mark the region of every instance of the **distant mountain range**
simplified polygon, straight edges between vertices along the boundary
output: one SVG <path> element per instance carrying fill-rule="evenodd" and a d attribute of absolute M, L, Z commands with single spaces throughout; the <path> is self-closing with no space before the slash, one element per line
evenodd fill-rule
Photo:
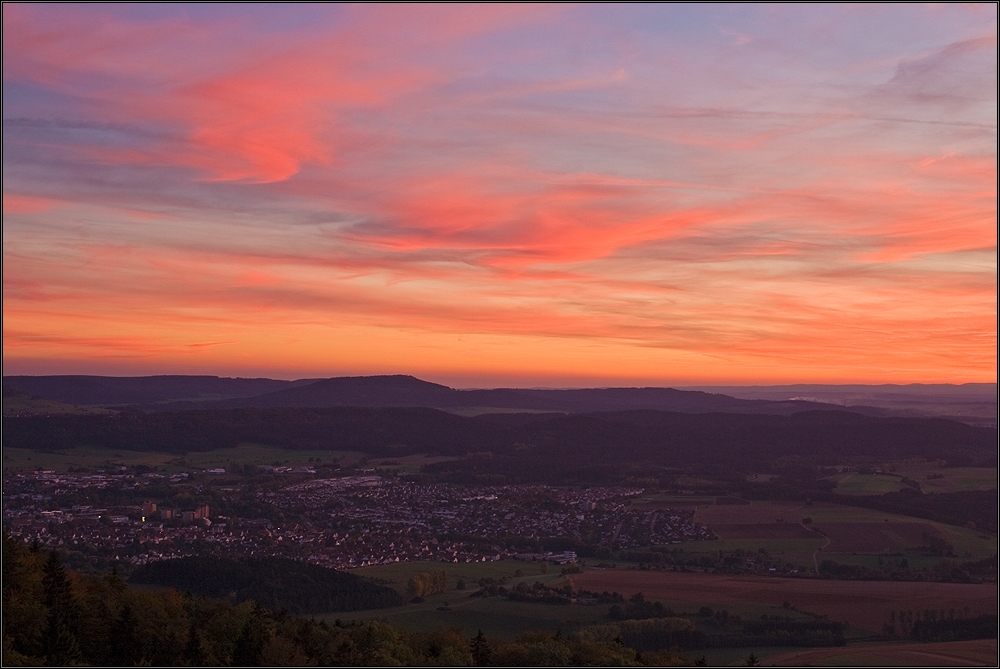
<path fill-rule="evenodd" d="M 801 411 L 837 409 L 874 416 L 942 416 L 975 424 L 996 425 L 996 384 L 968 384 L 961 386 L 788 386 L 726 387 L 731 394 L 695 389 L 681 390 L 670 388 L 518 389 L 459 390 L 406 375 L 343 377 L 291 381 L 182 375 L 131 377 L 68 376 L 8 376 L 3 379 L 5 389 L 14 389 L 41 399 L 86 407 L 127 407 L 147 411 L 175 411 L 195 409 L 368 407 L 414 407 L 435 408 L 467 415 L 496 412 L 548 412 L 575 413 L 648 409 L 689 413 L 728 413 L 790 415 Z"/>

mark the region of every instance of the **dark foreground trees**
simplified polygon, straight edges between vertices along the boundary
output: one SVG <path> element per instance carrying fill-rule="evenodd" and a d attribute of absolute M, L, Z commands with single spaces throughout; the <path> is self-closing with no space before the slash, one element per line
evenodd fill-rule
<path fill-rule="evenodd" d="M 690 664 L 676 652 L 662 651 L 640 654 L 617 640 L 580 634 L 570 639 L 559 634 L 529 633 L 508 641 L 489 639 L 481 633 L 470 639 L 459 629 L 439 629 L 416 633 L 404 632 L 378 620 L 355 623 L 318 621 L 271 610 L 251 600 L 235 603 L 227 599 L 179 594 L 176 590 L 135 590 L 115 574 L 99 577 L 66 570 L 57 554 L 35 550 L 5 536 L 3 548 L 3 665 L 182 666 L 418 666 L 602 665 L 619 666 Z"/>

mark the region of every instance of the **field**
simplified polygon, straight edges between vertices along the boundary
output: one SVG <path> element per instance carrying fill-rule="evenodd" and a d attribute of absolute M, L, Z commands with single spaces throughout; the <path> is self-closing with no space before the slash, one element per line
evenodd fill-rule
<path fill-rule="evenodd" d="M 926 544 L 925 534 L 940 537 L 955 547 L 955 557 L 962 559 L 981 559 L 996 554 L 997 539 L 969 529 L 876 510 L 820 502 L 810 505 L 786 502 L 755 502 L 749 505 L 699 506 L 694 520 L 709 525 L 722 540 L 747 542 L 753 550 L 760 546 L 774 554 L 771 542 L 813 536 L 822 539 L 811 551 L 822 547 L 822 554 L 844 563 L 843 555 L 860 554 L 904 554 Z M 682 544 L 686 551 L 700 552 L 694 541 Z M 801 522 L 808 518 L 811 522 L 807 525 Z M 821 535 L 807 528 L 817 528 Z M 797 564 L 795 559 L 786 560 Z"/>
<path fill-rule="evenodd" d="M 899 469 L 890 474 L 841 474 L 831 478 L 837 481 L 836 493 L 847 495 L 878 495 L 899 490 L 906 486 L 900 481 L 905 476 L 919 484 L 923 493 L 945 493 L 975 490 L 988 490 L 997 488 L 998 474 L 996 468 L 964 467 L 925 467 L 913 466 Z"/>
<path fill-rule="evenodd" d="M 996 489 L 998 485 L 998 472 L 995 468 L 955 467 L 953 468 L 944 468 L 913 470 L 903 470 L 898 473 L 909 477 L 919 483 L 923 492 L 927 493 L 940 492 L 945 493 L 972 490 L 985 490 Z"/>
<path fill-rule="evenodd" d="M 846 495 L 879 495 L 890 492 L 895 492 L 905 487 L 900 480 L 902 476 L 861 474 L 849 474 L 839 476 L 838 485 L 833 492 Z"/>
<path fill-rule="evenodd" d="M 829 545 L 824 547 L 824 551 L 836 553 L 897 553 L 926 544 L 925 536 L 940 536 L 930 522 L 884 522 L 880 523 L 825 523 L 816 526 L 830 541 Z"/>
<path fill-rule="evenodd" d="M 617 591 L 626 596 L 640 592 L 650 598 L 685 603 L 694 608 L 705 605 L 718 609 L 727 608 L 731 611 L 742 605 L 755 604 L 782 609 L 784 601 L 796 609 L 829 616 L 831 620 L 848 622 L 851 626 L 874 633 L 879 633 L 893 610 L 955 609 L 962 612 L 967 606 L 971 615 L 997 612 L 997 584 L 982 584 L 978 585 L 922 582 L 867 582 L 683 573 L 628 570 L 591 570 L 572 577 L 577 587 L 598 591 Z"/>
<path fill-rule="evenodd" d="M 793 652 L 776 655 L 772 653 L 761 654 L 762 665 L 773 666 L 997 666 L 997 639 L 921 644 L 885 644 L 811 650 L 799 649 Z"/>
<path fill-rule="evenodd" d="M 414 454 L 401 457 L 394 457 L 387 459 L 371 459 L 370 465 L 389 470 L 408 472 L 419 472 L 422 466 L 449 461 L 458 460 L 458 457 L 448 456 L 433 456 L 426 454 Z"/>
<path fill-rule="evenodd" d="M 720 539 L 731 539 L 735 540 L 742 539 L 815 539 L 817 534 L 799 523 L 770 523 L 768 524 L 723 524 L 713 525 L 712 529 Z"/>
<path fill-rule="evenodd" d="M 398 628 L 415 631 L 444 627 L 460 627 L 467 636 L 474 636 L 480 629 L 489 638 L 512 638 L 525 631 L 570 632 L 583 626 L 607 622 L 608 605 L 583 606 L 579 605 L 559 606 L 509 601 L 498 597 L 485 598 L 469 596 L 480 588 L 477 583 L 480 578 L 507 579 L 506 586 L 510 588 L 522 580 L 530 584 L 539 581 L 548 585 L 560 585 L 567 577 L 560 575 L 558 567 L 548 565 L 544 574 L 541 563 L 505 560 L 485 563 L 465 563 L 423 562 L 400 563 L 353 570 L 353 574 L 377 579 L 406 594 L 408 579 L 417 574 L 442 569 L 447 573 L 446 592 L 429 597 L 423 602 L 387 609 L 321 615 L 330 622 L 336 619 L 373 619 L 386 620 Z M 468 585 L 464 591 L 455 589 L 460 578 Z M 519 570 L 523 575 L 519 577 L 515 575 Z"/>
<path fill-rule="evenodd" d="M 491 562 L 453 563 L 447 562 L 406 562 L 355 569 L 350 572 L 356 575 L 379 580 L 405 593 L 408 580 L 414 575 L 442 569 L 447 573 L 447 590 L 455 589 L 458 579 L 466 580 L 470 591 L 478 589 L 477 581 L 483 577 L 497 579 L 508 578 L 513 585 L 519 580 L 528 580 L 530 584 L 536 580 L 559 577 L 559 568 L 551 565 L 546 565 L 546 572 L 542 572 L 542 563 L 508 560 Z M 518 571 L 522 573 L 521 577 L 515 576 Z"/>
<path fill-rule="evenodd" d="M 738 549 L 743 551 L 756 552 L 761 548 L 771 556 L 779 559 L 784 563 L 790 563 L 799 568 L 813 570 L 814 566 L 813 554 L 827 542 L 824 537 L 806 538 L 773 538 L 755 537 L 736 539 L 722 539 L 715 541 L 688 541 L 669 547 L 683 549 L 686 555 L 695 557 L 701 554 L 716 554 L 720 551 L 730 552 Z"/>
<path fill-rule="evenodd" d="M 57 471 L 66 471 L 71 467 L 102 467 L 110 464 L 133 465 L 145 465 L 158 468 L 166 472 L 223 467 L 230 465 L 257 464 L 272 464 L 276 462 L 289 466 L 313 465 L 316 457 L 325 463 L 339 462 L 346 466 L 357 463 L 365 455 L 359 452 L 323 450 L 298 451 L 251 444 L 242 444 L 234 448 L 188 453 L 181 456 L 175 453 L 110 449 L 98 447 L 75 448 L 54 452 L 45 452 L 26 449 L 8 448 L 3 449 L 3 468 L 17 470 L 47 469 Z"/>

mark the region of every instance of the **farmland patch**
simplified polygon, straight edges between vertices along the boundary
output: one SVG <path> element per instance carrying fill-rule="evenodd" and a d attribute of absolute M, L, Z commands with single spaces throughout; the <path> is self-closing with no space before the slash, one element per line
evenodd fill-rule
<path fill-rule="evenodd" d="M 898 491 L 906 487 L 901 481 L 901 476 L 870 474 L 854 474 L 841 478 L 834 492 L 839 494 L 852 495 L 880 495 L 885 493 Z"/>
<path fill-rule="evenodd" d="M 797 523 L 769 523 L 765 524 L 719 524 L 710 526 L 714 533 L 721 539 L 727 540 L 750 539 L 815 539 L 818 534 Z"/>
<path fill-rule="evenodd" d="M 694 521 L 706 524 L 714 528 L 715 525 L 728 525 L 747 524 L 751 525 L 770 524 L 781 522 L 798 523 L 808 514 L 801 503 L 766 503 L 757 502 L 747 505 L 721 505 L 698 507 Z"/>
<path fill-rule="evenodd" d="M 925 522 L 902 523 L 898 522 L 883 522 L 881 523 L 824 523 L 816 526 L 816 530 L 830 539 L 830 544 L 824 550 L 831 552 L 848 553 L 868 553 L 899 552 L 925 545 L 928 537 L 939 537 L 938 531 L 929 523 Z"/>
<path fill-rule="evenodd" d="M 785 602 L 796 609 L 829 616 L 830 620 L 847 621 L 850 625 L 875 633 L 880 633 L 891 612 L 900 610 L 955 609 L 972 616 L 997 612 L 997 587 L 995 583 L 967 584 L 923 582 L 839 581 L 815 579 L 793 579 L 758 576 L 737 576 L 630 570 L 589 571 L 573 576 L 574 585 L 594 591 L 617 591 L 627 597 L 640 591 L 648 598 L 688 602 L 692 604 L 714 606 L 732 601 L 755 602 L 781 608 Z"/>

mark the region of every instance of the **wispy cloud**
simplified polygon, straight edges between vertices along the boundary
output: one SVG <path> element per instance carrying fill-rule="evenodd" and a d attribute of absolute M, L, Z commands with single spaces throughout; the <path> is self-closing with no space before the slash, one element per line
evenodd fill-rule
<path fill-rule="evenodd" d="M 583 379 L 628 382 L 812 380 L 993 380 L 996 348 L 996 40 L 981 17 L 953 7 L 930 13 L 913 6 L 700 9 L 693 6 L 330 6 L 261 10 L 222 8 L 194 16 L 181 6 L 134 7 L 4 4 L 4 356 L 8 370 L 172 370 L 298 375 L 406 371 L 436 378 L 523 379 L 551 385 Z"/>

